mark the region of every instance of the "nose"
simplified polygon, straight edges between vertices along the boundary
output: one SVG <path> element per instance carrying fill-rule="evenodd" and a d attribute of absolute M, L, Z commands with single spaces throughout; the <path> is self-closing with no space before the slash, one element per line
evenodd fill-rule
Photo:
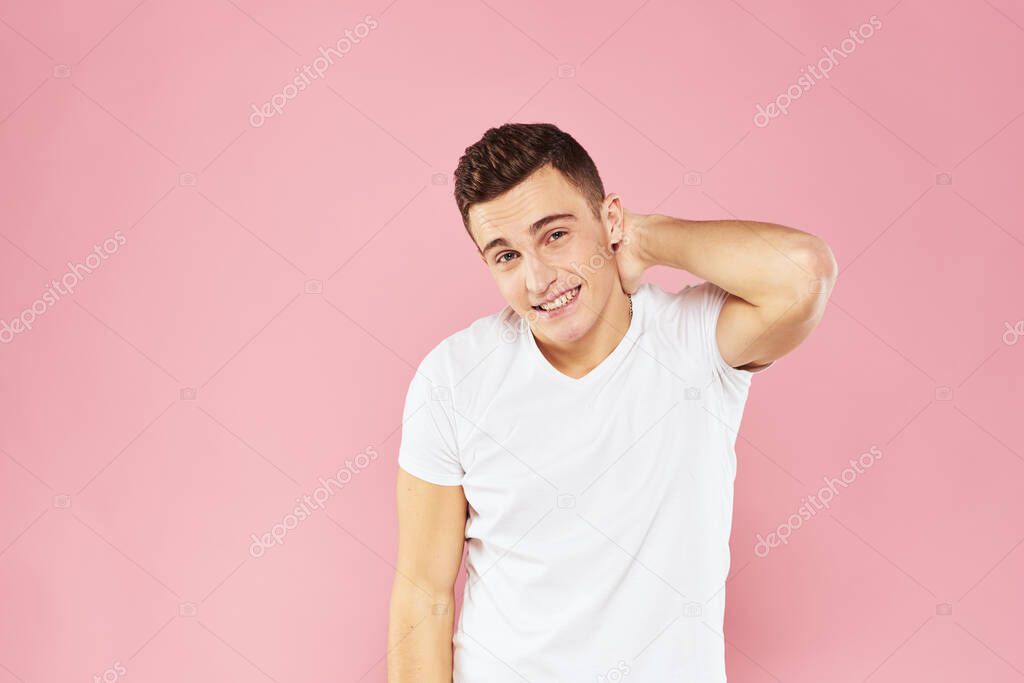
<path fill-rule="evenodd" d="M 527 290 L 532 294 L 538 297 L 547 292 L 551 284 L 557 278 L 557 269 L 553 268 L 542 259 L 535 256 L 524 256 L 524 269 L 525 273 Z"/>

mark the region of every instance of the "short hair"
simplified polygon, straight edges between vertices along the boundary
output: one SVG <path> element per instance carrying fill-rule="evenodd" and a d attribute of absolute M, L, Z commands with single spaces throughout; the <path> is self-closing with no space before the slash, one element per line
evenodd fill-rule
<path fill-rule="evenodd" d="M 469 222 L 469 211 L 473 205 L 491 200 L 506 192 L 546 164 L 553 166 L 585 197 L 595 217 L 600 218 L 600 208 L 605 196 L 604 187 L 596 166 L 587 152 L 571 135 L 548 123 L 509 123 L 488 129 L 481 139 L 466 149 L 454 173 L 454 195 L 466 229 L 472 239 Z"/>

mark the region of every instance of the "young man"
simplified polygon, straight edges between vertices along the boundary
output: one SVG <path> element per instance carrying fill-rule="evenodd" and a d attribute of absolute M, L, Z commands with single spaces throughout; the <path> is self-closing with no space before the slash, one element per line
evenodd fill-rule
<path fill-rule="evenodd" d="M 490 130 L 464 153 L 455 172 L 455 196 L 467 230 L 509 306 L 442 340 L 422 361 L 406 395 L 397 487 L 400 538 L 388 637 L 389 683 L 480 683 L 725 682 L 723 623 L 735 470 L 735 440 L 752 376 L 797 346 L 820 321 L 838 270 L 828 245 L 813 235 L 779 225 L 744 221 L 693 221 L 628 212 L 617 194 L 606 194 L 591 157 L 572 137 L 549 124 L 508 124 Z M 639 279 L 652 265 L 676 266 L 706 281 L 671 293 Z M 467 578 L 458 629 L 454 621 L 454 586 L 467 540 Z"/>

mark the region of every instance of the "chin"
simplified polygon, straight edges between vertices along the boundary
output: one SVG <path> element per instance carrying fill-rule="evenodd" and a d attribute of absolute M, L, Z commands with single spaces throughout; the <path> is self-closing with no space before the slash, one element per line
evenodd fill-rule
<path fill-rule="evenodd" d="M 584 320 L 582 316 L 573 316 L 579 319 L 565 320 L 539 321 L 538 328 L 545 337 L 551 341 L 561 344 L 572 344 L 585 336 L 593 326 L 594 321 L 588 319 Z"/>

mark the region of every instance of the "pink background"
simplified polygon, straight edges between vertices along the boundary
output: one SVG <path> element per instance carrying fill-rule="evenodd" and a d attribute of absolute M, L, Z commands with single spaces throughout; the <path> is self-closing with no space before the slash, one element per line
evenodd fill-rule
<path fill-rule="evenodd" d="M 449 179 L 460 153 L 489 127 L 508 121 L 552 121 L 577 137 L 629 209 L 695 218 L 737 217 L 781 222 L 823 236 L 838 257 L 842 272 L 824 321 L 804 346 L 755 379 L 741 435 L 726 631 L 730 682 L 1024 681 L 1024 423 L 1021 412 L 1024 317 L 1024 235 L 1020 159 L 1024 144 L 1024 5 L 1021 1 L 707 2 L 391 2 L 117 1 L 0 3 L 0 208 L 0 318 L 7 324 L 40 298 L 47 286 L 120 230 L 126 242 L 0 350 L 0 600 L 0 683 L 91 680 L 178 681 L 383 681 L 388 597 L 395 553 L 394 481 L 403 397 L 415 365 L 441 338 L 504 305 L 460 224 Z M 265 534 L 326 478 L 369 446 L 380 455 L 261 558 L 249 554 L 253 534 Z M 763 559 L 755 554 L 756 537 L 784 524 L 807 497 L 874 445 L 884 456 Z M 874 14 L 883 26 L 765 127 L 752 117 Z M 254 127 L 249 115 L 370 14 L 376 26 L 275 115 Z M 684 273 L 659 270 L 649 277 L 668 288 L 692 280 Z"/>

